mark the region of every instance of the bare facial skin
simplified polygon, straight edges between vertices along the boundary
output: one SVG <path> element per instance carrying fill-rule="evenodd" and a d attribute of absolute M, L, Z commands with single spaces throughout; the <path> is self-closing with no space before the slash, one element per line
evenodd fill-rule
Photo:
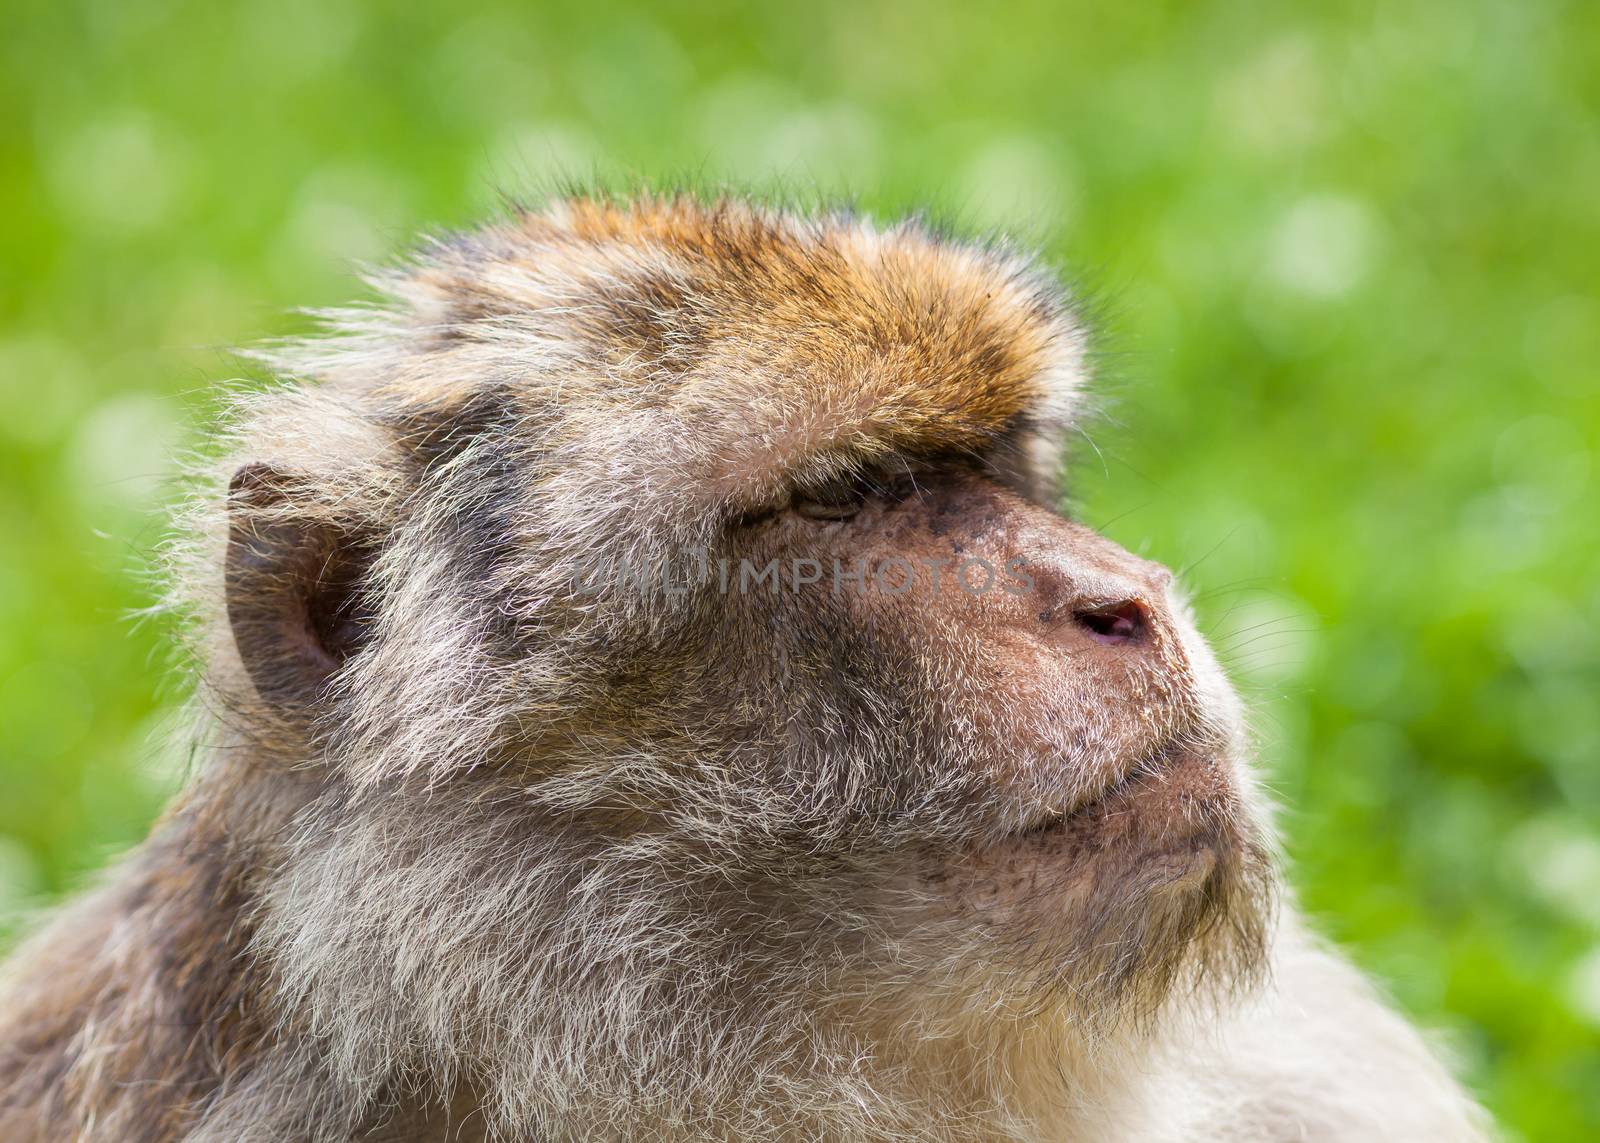
<path fill-rule="evenodd" d="M 326 334 L 266 355 L 279 384 L 237 401 L 172 552 L 174 606 L 187 620 L 196 669 L 197 774 L 142 847 L 14 955 L 0 984 L 0 1139 L 125 1141 L 434 1140 L 1331 1140 L 1484 1138 L 1480 1114 L 1412 1031 L 1303 928 L 1279 882 L 1237 699 L 1193 627 L 1171 574 L 1061 515 L 1056 465 L 1086 384 L 1086 338 L 1068 298 L 1026 257 L 896 224 L 650 196 L 566 200 L 430 246 L 376 283 L 383 304 L 332 316 Z"/>
<path fill-rule="evenodd" d="M 1207 702 L 1184 646 L 1187 623 L 1170 603 L 1171 574 L 1029 500 L 988 473 L 959 465 L 926 464 L 899 479 L 862 478 L 845 510 L 836 486 L 827 515 L 810 508 L 804 493 L 735 540 L 786 567 L 809 556 L 826 569 L 879 565 L 886 553 L 902 563 L 861 591 L 827 582 L 803 586 L 787 596 L 734 603 L 778 612 L 784 629 L 804 635 L 781 661 L 793 672 L 811 644 L 832 649 L 850 632 L 873 633 L 849 686 L 864 691 L 897 673 L 869 656 L 915 647 L 916 666 L 906 695 L 888 691 L 877 698 L 901 728 L 926 722 L 925 737 L 947 753 L 939 767 L 952 803 L 931 810 L 929 789 L 907 785 L 902 793 L 924 804 L 884 808 L 918 824 L 905 841 L 916 871 L 893 889 L 928 910 L 903 922 L 910 928 L 963 923 L 1024 972 L 1081 972 L 1109 994 L 1200 962 L 1199 936 L 1229 937 L 1239 974 L 1258 956 L 1270 885 L 1261 838 L 1242 799 L 1227 710 Z M 900 752 L 863 783 L 889 792 L 905 775 Z M 791 680 L 771 679 L 773 707 Z M 984 568 L 1013 569 L 990 587 Z M 817 676 L 837 679 L 837 670 L 819 662 Z M 880 859 L 890 864 L 904 856 L 890 846 Z"/>

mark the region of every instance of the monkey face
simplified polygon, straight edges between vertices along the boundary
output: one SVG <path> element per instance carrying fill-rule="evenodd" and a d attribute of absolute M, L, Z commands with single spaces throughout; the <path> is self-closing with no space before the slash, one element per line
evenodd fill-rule
<path fill-rule="evenodd" d="M 910 224 L 881 230 L 849 218 L 800 220 L 739 205 L 646 200 L 628 207 L 576 201 L 435 248 L 389 283 L 392 306 L 341 318 L 340 336 L 289 350 L 280 367 L 321 385 L 269 394 L 239 418 L 224 560 L 230 644 L 214 679 L 262 765 L 277 759 L 306 803 L 285 843 L 296 878 L 275 890 L 271 941 L 313 987 L 329 962 L 308 950 L 347 948 L 347 962 L 411 964 L 409 928 L 456 924 L 451 1026 L 516 1028 L 507 1010 L 582 995 L 616 1027 L 682 1019 L 712 1058 L 728 1042 L 722 1022 L 807 1023 L 793 1042 L 815 1046 L 816 998 L 957 991 L 1011 1004 L 1019 996 L 1155 999 L 1177 971 L 1258 948 L 1269 881 L 1244 776 L 1237 705 L 1161 569 L 1054 513 L 1047 488 L 1084 379 L 1084 339 L 1067 303 L 1036 269 L 1002 249 L 956 244 Z"/>

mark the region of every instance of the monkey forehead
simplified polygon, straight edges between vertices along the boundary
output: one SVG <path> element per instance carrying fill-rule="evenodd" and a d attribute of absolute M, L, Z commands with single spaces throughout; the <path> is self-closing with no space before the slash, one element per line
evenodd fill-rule
<path fill-rule="evenodd" d="M 1060 289 L 1029 259 L 1009 249 L 943 239 L 914 221 L 882 226 L 849 215 L 803 217 L 727 200 L 708 203 L 682 197 L 563 201 L 466 235 L 434 241 L 407 265 L 374 281 L 389 298 L 385 306 L 330 315 L 333 337 L 309 342 L 277 358 L 290 371 L 363 390 L 401 413 L 455 433 L 481 412 L 486 394 L 508 405 L 537 454 L 576 477 L 668 484 L 731 504 L 763 502 L 794 480 L 815 477 L 898 450 L 982 450 L 1020 429 L 1050 433 L 1071 419 L 1084 373 L 1084 335 Z"/>

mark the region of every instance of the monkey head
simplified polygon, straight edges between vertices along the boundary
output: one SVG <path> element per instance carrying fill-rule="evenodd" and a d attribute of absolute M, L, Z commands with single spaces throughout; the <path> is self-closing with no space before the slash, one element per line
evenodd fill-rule
<path fill-rule="evenodd" d="M 228 511 L 209 551 L 226 588 L 207 673 L 230 727 L 291 793 L 263 887 L 254 945 L 347 1080 L 376 1090 L 440 1065 L 506 1112 L 581 1098 L 617 1108 L 651 1098 L 691 1117 L 722 1081 L 750 1092 L 836 1078 L 815 1105 L 849 1104 L 850 1083 L 914 1050 L 890 1044 L 972 1040 L 972 1016 L 1018 1032 L 1047 1013 L 1102 1037 L 1166 1001 L 1176 981 L 1243 976 L 1260 950 L 1271 881 L 1242 755 L 1238 706 L 1163 570 L 1058 514 L 1056 457 L 1082 401 L 1085 337 L 1063 295 L 1019 254 L 838 215 L 811 221 L 738 203 L 570 200 L 428 248 L 378 282 L 386 304 L 332 315 L 329 334 L 269 355 L 284 385 L 242 399 L 226 465 Z"/>

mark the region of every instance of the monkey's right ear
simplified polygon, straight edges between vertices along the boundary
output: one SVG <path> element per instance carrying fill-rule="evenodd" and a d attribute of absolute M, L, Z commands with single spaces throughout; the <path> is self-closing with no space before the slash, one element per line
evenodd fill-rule
<path fill-rule="evenodd" d="M 234 641 L 253 686 L 262 699 L 288 716 L 315 714 L 337 669 L 363 645 L 371 619 L 366 582 L 372 559 L 371 547 L 333 522 L 308 510 L 305 482 L 268 464 L 252 463 L 237 470 L 230 483 L 228 497 L 229 531 L 225 563 L 226 608 Z"/>

